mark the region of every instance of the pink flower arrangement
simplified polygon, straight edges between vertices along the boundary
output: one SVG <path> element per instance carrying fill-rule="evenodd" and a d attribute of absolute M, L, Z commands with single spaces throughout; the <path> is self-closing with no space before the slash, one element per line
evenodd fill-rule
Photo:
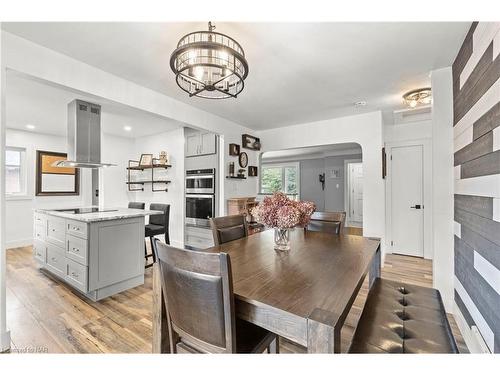
<path fill-rule="evenodd" d="M 251 213 L 258 222 L 272 228 L 292 228 L 296 226 L 304 227 L 309 223 L 310 218 L 316 207 L 313 202 L 305 201 L 295 201 L 288 198 L 284 193 L 276 192 L 270 197 L 265 197 L 263 201 L 259 203 L 256 207 L 252 209 Z"/>

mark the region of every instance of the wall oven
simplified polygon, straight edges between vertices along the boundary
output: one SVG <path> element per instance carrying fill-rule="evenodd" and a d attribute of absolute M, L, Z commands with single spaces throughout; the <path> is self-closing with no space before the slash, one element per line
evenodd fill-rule
<path fill-rule="evenodd" d="M 186 194 L 215 194 L 215 169 L 200 169 L 196 170 L 186 170 Z"/>
<path fill-rule="evenodd" d="M 186 194 L 186 224 L 201 227 L 210 227 L 209 219 L 214 217 L 215 211 L 215 195 L 209 194 Z"/>

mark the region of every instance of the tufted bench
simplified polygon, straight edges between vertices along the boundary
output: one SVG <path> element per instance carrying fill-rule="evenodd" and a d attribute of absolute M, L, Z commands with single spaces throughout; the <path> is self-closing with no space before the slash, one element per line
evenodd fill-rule
<path fill-rule="evenodd" d="M 370 291 L 351 344 L 349 353 L 459 353 L 447 318 L 439 291 L 433 289 L 377 278 Z"/>

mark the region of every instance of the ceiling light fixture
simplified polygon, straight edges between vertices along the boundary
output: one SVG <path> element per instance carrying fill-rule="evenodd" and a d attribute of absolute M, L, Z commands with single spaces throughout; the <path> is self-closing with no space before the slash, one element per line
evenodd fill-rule
<path fill-rule="evenodd" d="M 188 93 L 190 97 L 195 96 L 203 98 L 214 99 L 236 98 L 244 87 L 244 81 L 248 74 L 248 64 L 243 50 L 240 44 L 228 36 L 214 31 L 215 26 L 208 22 L 208 31 L 199 31 L 188 34 L 181 38 L 171 56 L 170 61 L 171 70 L 175 73 L 178 86 L 184 91 Z"/>
<path fill-rule="evenodd" d="M 431 104 L 432 100 L 432 93 L 431 88 L 422 88 L 414 90 L 408 92 L 403 95 L 403 102 L 409 106 L 409 107 L 414 108 L 418 105 L 426 105 Z"/>
<path fill-rule="evenodd" d="M 35 125 L 29 124 L 28 125 L 27 123 L 26 128 L 30 130 L 34 130 L 36 128 Z"/>
<path fill-rule="evenodd" d="M 132 127 L 130 126 L 124 126 L 123 129 L 128 132 L 130 132 L 132 129 Z"/>

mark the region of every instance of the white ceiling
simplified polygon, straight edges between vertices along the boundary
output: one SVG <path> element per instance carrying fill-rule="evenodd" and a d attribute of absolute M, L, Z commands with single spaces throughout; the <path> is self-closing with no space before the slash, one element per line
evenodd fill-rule
<path fill-rule="evenodd" d="M 380 109 L 390 111 L 401 108 L 401 95 L 408 90 L 429 85 L 431 70 L 451 65 L 470 25 L 464 22 L 411 23 L 216 23 L 217 31 L 233 36 L 244 47 L 249 64 L 249 73 L 244 91 L 237 99 L 213 100 L 190 98 L 177 87 L 169 65 L 170 55 L 180 37 L 189 32 L 206 28 L 206 23 L 40 23 L 2 23 L 2 27 L 8 31 L 122 77 L 256 130 L 277 127 Z M 361 100 L 367 101 L 368 105 L 362 109 L 354 108 L 353 103 Z"/>
<path fill-rule="evenodd" d="M 329 156 L 362 154 L 362 149 L 360 145 L 356 143 L 344 143 L 342 144 L 335 144 L 315 146 L 273 151 L 269 151 L 262 154 L 262 161 L 274 161 L 296 159 L 294 160 L 301 159 L 321 158 Z"/>
<path fill-rule="evenodd" d="M 64 88 L 50 85 L 9 72 L 7 76 L 6 93 L 6 105 L 7 127 L 9 128 L 55 135 L 66 136 L 67 126 L 67 104 L 76 98 L 102 105 L 101 126 L 104 133 L 133 138 L 155 134 L 174 129 L 182 125 L 181 123 L 116 103 L 93 96 L 83 94 Z M 30 130 L 25 127 L 29 124 L 34 125 L 36 129 Z M 128 132 L 123 129 L 127 125 L 133 129 Z"/>

